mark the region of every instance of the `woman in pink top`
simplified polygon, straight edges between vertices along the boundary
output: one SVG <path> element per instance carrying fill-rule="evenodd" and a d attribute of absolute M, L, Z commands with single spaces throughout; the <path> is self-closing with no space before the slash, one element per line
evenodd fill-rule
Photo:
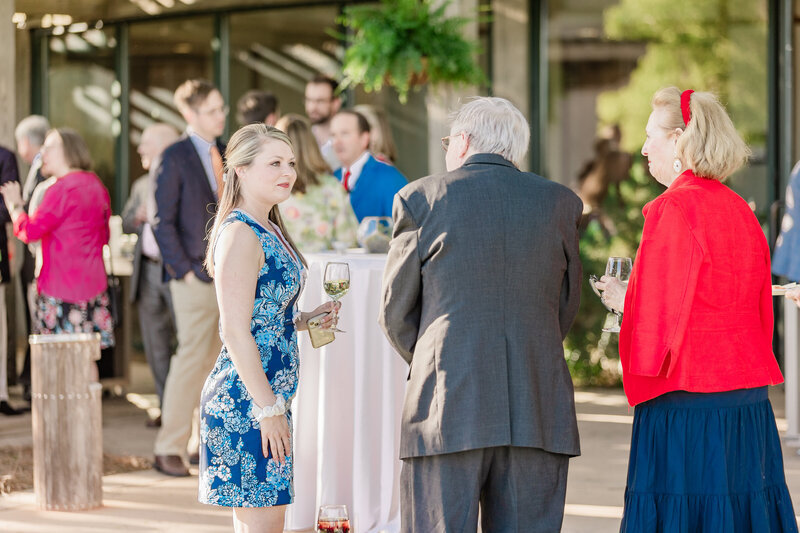
<path fill-rule="evenodd" d="M 101 348 L 113 347 L 113 322 L 110 315 L 106 273 L 103 258 L 103 246 L 108 243 L 109 235 L 110 200 L 108 192 L 98 177 L 89 170 L 91 162 L 87 145 L 76 131 L 66 128 L 58 128 L 49 133 L 42 148 L 42 173 L 58 179 L 45 193 L 41 203 L 30 217 L 24 212 L 18 183 L 7 184 L 0 189 L 12 220 L 15 235 L 25 243 L 41 241 L 43 264 L 37 281 L 38 297 L 34 333 L 41 334 L 91 332 L 101 333 Z"/>

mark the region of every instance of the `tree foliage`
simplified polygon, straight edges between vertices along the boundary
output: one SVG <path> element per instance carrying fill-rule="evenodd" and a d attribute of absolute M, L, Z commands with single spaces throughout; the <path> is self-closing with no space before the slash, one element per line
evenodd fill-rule
<path fill-rule="evenodd" d="M 628 84 L 617 90 L 601 93 L 597 103 L 600 126 L 619 124 L 622 134 L 622 149 L 636 153 L 640 151 L 644 138 L 644 129 L 651 110 L 651 98 L 658 89 L 672 85 L 681 88 L 715 92 L 726 106 L 738 130 L 749 144 L 761 145 L 765 143 L 767 109 L 766 40 L 767 23 L 766 2 L 762 0 L 623 0 L 604 12 L 604 28 L 607 39 L 646 43 L 646 50 L 632 73 Z M 648 174 L 643 160 L 639 158 L 632 168 L 630 178 L 621 184 L 619 191 L 611 190 L 602 207 L 614 227 L 610 233 L 595 221 L 590 224 L 581 239 L 581 255 L 585 276 L 590 274 L 603 275 L 608 256 L 625 256 L 633 258 L 640 240 L 643 224 L 642 207 L 664 190 Z M 565 355 L 573 377 L 581 384 L 606 384 L 619 382 L 618 335 L 601 332 L 608 314 L 585 279 L 579 314 L 565 342 Z"/>
<path fill-rule="evenodd" d="M 766 73 L 766 2 L 757 0 L 623 0 L 603 13 L 606 37 L 613 40 L 647 42 L 646 53 L 639 61 L 628 84 L 619 90 L 603 93 L 598 100 L 598 112 L 601 123 L 620 124 L 625 150 L 636 151 L 641 148 L 644 128 L 651 109 L 650 102 L 653 95 L 660 88 L 671 85 L 716 93 L 727 107 L 740 133 L 750 144 L 763 144 L 765 140 L 767 78 Z"/>

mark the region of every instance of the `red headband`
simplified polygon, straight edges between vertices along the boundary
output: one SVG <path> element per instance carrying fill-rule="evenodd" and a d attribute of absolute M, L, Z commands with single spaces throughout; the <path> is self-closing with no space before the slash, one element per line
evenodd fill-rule
<path fill-rule="evenodd" d="M 684 90 L 681 95 L 681 109 L 683 120 L 687 127 L 691 119 L 690 99 L 691 95 L 694 91 L 692 90 Z"/>

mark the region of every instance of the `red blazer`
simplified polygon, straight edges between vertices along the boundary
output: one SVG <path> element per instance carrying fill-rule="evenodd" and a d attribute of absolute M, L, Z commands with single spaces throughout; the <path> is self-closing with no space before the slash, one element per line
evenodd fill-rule
<path fill-rule="evenodd" d="M 645 225 L 626 294 L 619 344 L 625 392 L 631 406 L 671 391 L 718 392 L 780 383 L 784 380 L 771 349 L 773 322 L 769 249 L 761 226 L 745 201 L 720 181 L 696 177 L 692 171 L 686 171 L 673 182 L 669 189 L 644 207 Z"/>
<path fill-rule="evenodd" d="M 41 240 L 43 261 L 40 275 L 37 281 L 38 292 L 72 303 L 91 300 L 107 288 L 106 270 L 103 261 L 103 246 L 109 242 L 110 197 L 106 188 L 94 173 L 86 171 L 76 171 L 59 178 L 45 193 L 41 203 L 32 217 L 23 213 L 18 216 L 14 225 L 14 234 L 25 243 Z"/>

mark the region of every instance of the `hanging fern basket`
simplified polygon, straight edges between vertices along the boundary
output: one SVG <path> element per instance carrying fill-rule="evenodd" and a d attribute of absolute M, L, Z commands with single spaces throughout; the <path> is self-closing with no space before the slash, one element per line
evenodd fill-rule
<path fill-rule="evenodd" d="M 458 85 L 484 83 L 487 79 L 475 60 L 479 50 L 477 43 L 464 39 L 463 28 L 472 20 L 462 17 L 447 17 L 445 13 L 449 0 L 434 8 L 430 0 L 382 0 L 379 6 L 347 6 L 338 22 L 348 30 L 344 37 L 348 45 L 343 61 L 343 75 L 342 88 L 361 86 L 368 92 L 381 90 L 385 86 L 391 86 L 396 90 L 402 104 L 407 101 L 409 90 L 426 84 L 450 83 Z"/>

